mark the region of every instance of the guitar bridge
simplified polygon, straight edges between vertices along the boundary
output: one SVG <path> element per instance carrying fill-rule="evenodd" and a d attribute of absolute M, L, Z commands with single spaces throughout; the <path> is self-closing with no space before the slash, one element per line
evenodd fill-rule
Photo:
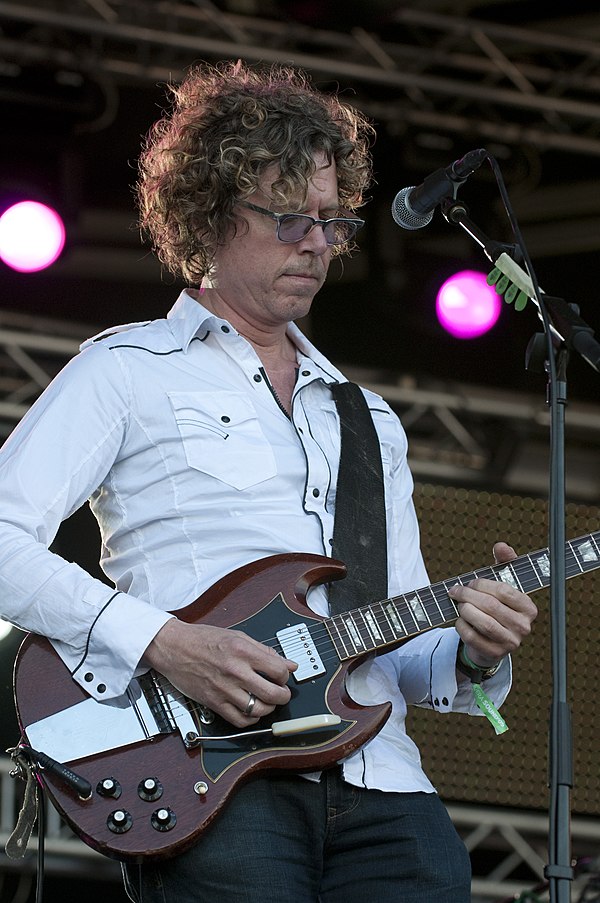
<path fill-rule="evenodd" d="M 187 704 L 187 698 L 174 688 L 172 684 L 164 677 L 151 670 L 137 679 L 156 724 L 159 733 L 170 733 L 178 730 L 186 746 L 191 748 L 194 744 L 190 742 L 190 737 L 197 735 L 197 728 Z"/>

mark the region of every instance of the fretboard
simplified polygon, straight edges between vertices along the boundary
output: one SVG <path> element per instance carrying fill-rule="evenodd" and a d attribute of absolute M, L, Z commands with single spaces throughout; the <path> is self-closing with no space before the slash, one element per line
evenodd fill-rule
<path fill-rule="evenodd" d="M 348 660 L 374 650 L 397 646 L 406 639 L 434 627 L 450 624 L 458 618 L 458 611 L 447 591 L 455 584 L 467 584 L 478 577 L 508 583 L 529 595 L 550 585 L 550 556 L 547 548 L 517 558 L 510 562 L 491 566 L 439 582 L 406 594 L 376 602 L 336 615 L 325 622 L 340 660 Z M 600 531 L 567 542 L 565 548 L 565 575 L 568 579 L 600 567 Z"/>

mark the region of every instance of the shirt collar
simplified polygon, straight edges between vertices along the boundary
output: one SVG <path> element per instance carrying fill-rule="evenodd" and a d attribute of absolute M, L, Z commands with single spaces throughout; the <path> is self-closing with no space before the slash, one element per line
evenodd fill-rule
<path fill-rule="evenodd" d="M 228 321 L 217 316 L 202 305 L 201 301 L 192 296 L 189 291 L 183 290 L 168 314 L 167 319 L 171 330 L 179 346 L 186 352 L 192 339 L 197 336 L 202 337 L 208 332 L 224 325 L 232 326 Z M 346 381 L 346 377 L 311 343 L 294 322 L 289 322 L 286 333 L 302 355 L 310 359 L 321 371 L 319 375 L 328 383 Z"/>
<path fill-rule="evenodd" d="M 190 343 L 195 336 L 203 337 L 209 330 L 228 322 L 216 316 L 191 295 L 188 291 L 184 289 L 167 315 L 168 323 L 172 333 L 183 351 L 187 352 Z"/>
<path fill-rule="evenodd" d="M 295 322 L 290 322 L 287 329 L 287 333 L 289 337 L 303 355 L 315 364 L 320 370 L 319 376 L 325 383 L 329 384 L 337 382 L 346 382 L 347 378 L 315 347 L 301 331 Z"/>

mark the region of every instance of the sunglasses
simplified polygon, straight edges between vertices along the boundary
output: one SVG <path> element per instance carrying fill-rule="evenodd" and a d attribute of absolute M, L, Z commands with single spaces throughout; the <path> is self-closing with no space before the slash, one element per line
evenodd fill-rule
<path fill-rule="evenodd" d="M 351 240 L 364 224 L 364 220 L 358 218 L 336 217 L 324 220 L 314 218 L 306 214 L 284 213 L 276 213 L 248 202 L 240 201 L 240 205 L 273 219 L 276 223 L 276 233 L 279 240 L 286 243 L 294 243 L 302 241 L 317 224 L 322 227 L 327 245 L 341 245 Z"/>

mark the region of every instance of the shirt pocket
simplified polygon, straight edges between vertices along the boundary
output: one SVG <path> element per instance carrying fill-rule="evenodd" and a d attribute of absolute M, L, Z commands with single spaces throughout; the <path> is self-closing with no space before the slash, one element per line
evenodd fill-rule
<path fill-rule="evenodd" d="M 170 401 L 189 466 L 214 477 L 241 491 L 273 477 L 278 473 L 273 452 L 262 430 L 252 403 L 247 397 L 238 393 L 225 391 L 207 392 L 167 392 Z"/>

